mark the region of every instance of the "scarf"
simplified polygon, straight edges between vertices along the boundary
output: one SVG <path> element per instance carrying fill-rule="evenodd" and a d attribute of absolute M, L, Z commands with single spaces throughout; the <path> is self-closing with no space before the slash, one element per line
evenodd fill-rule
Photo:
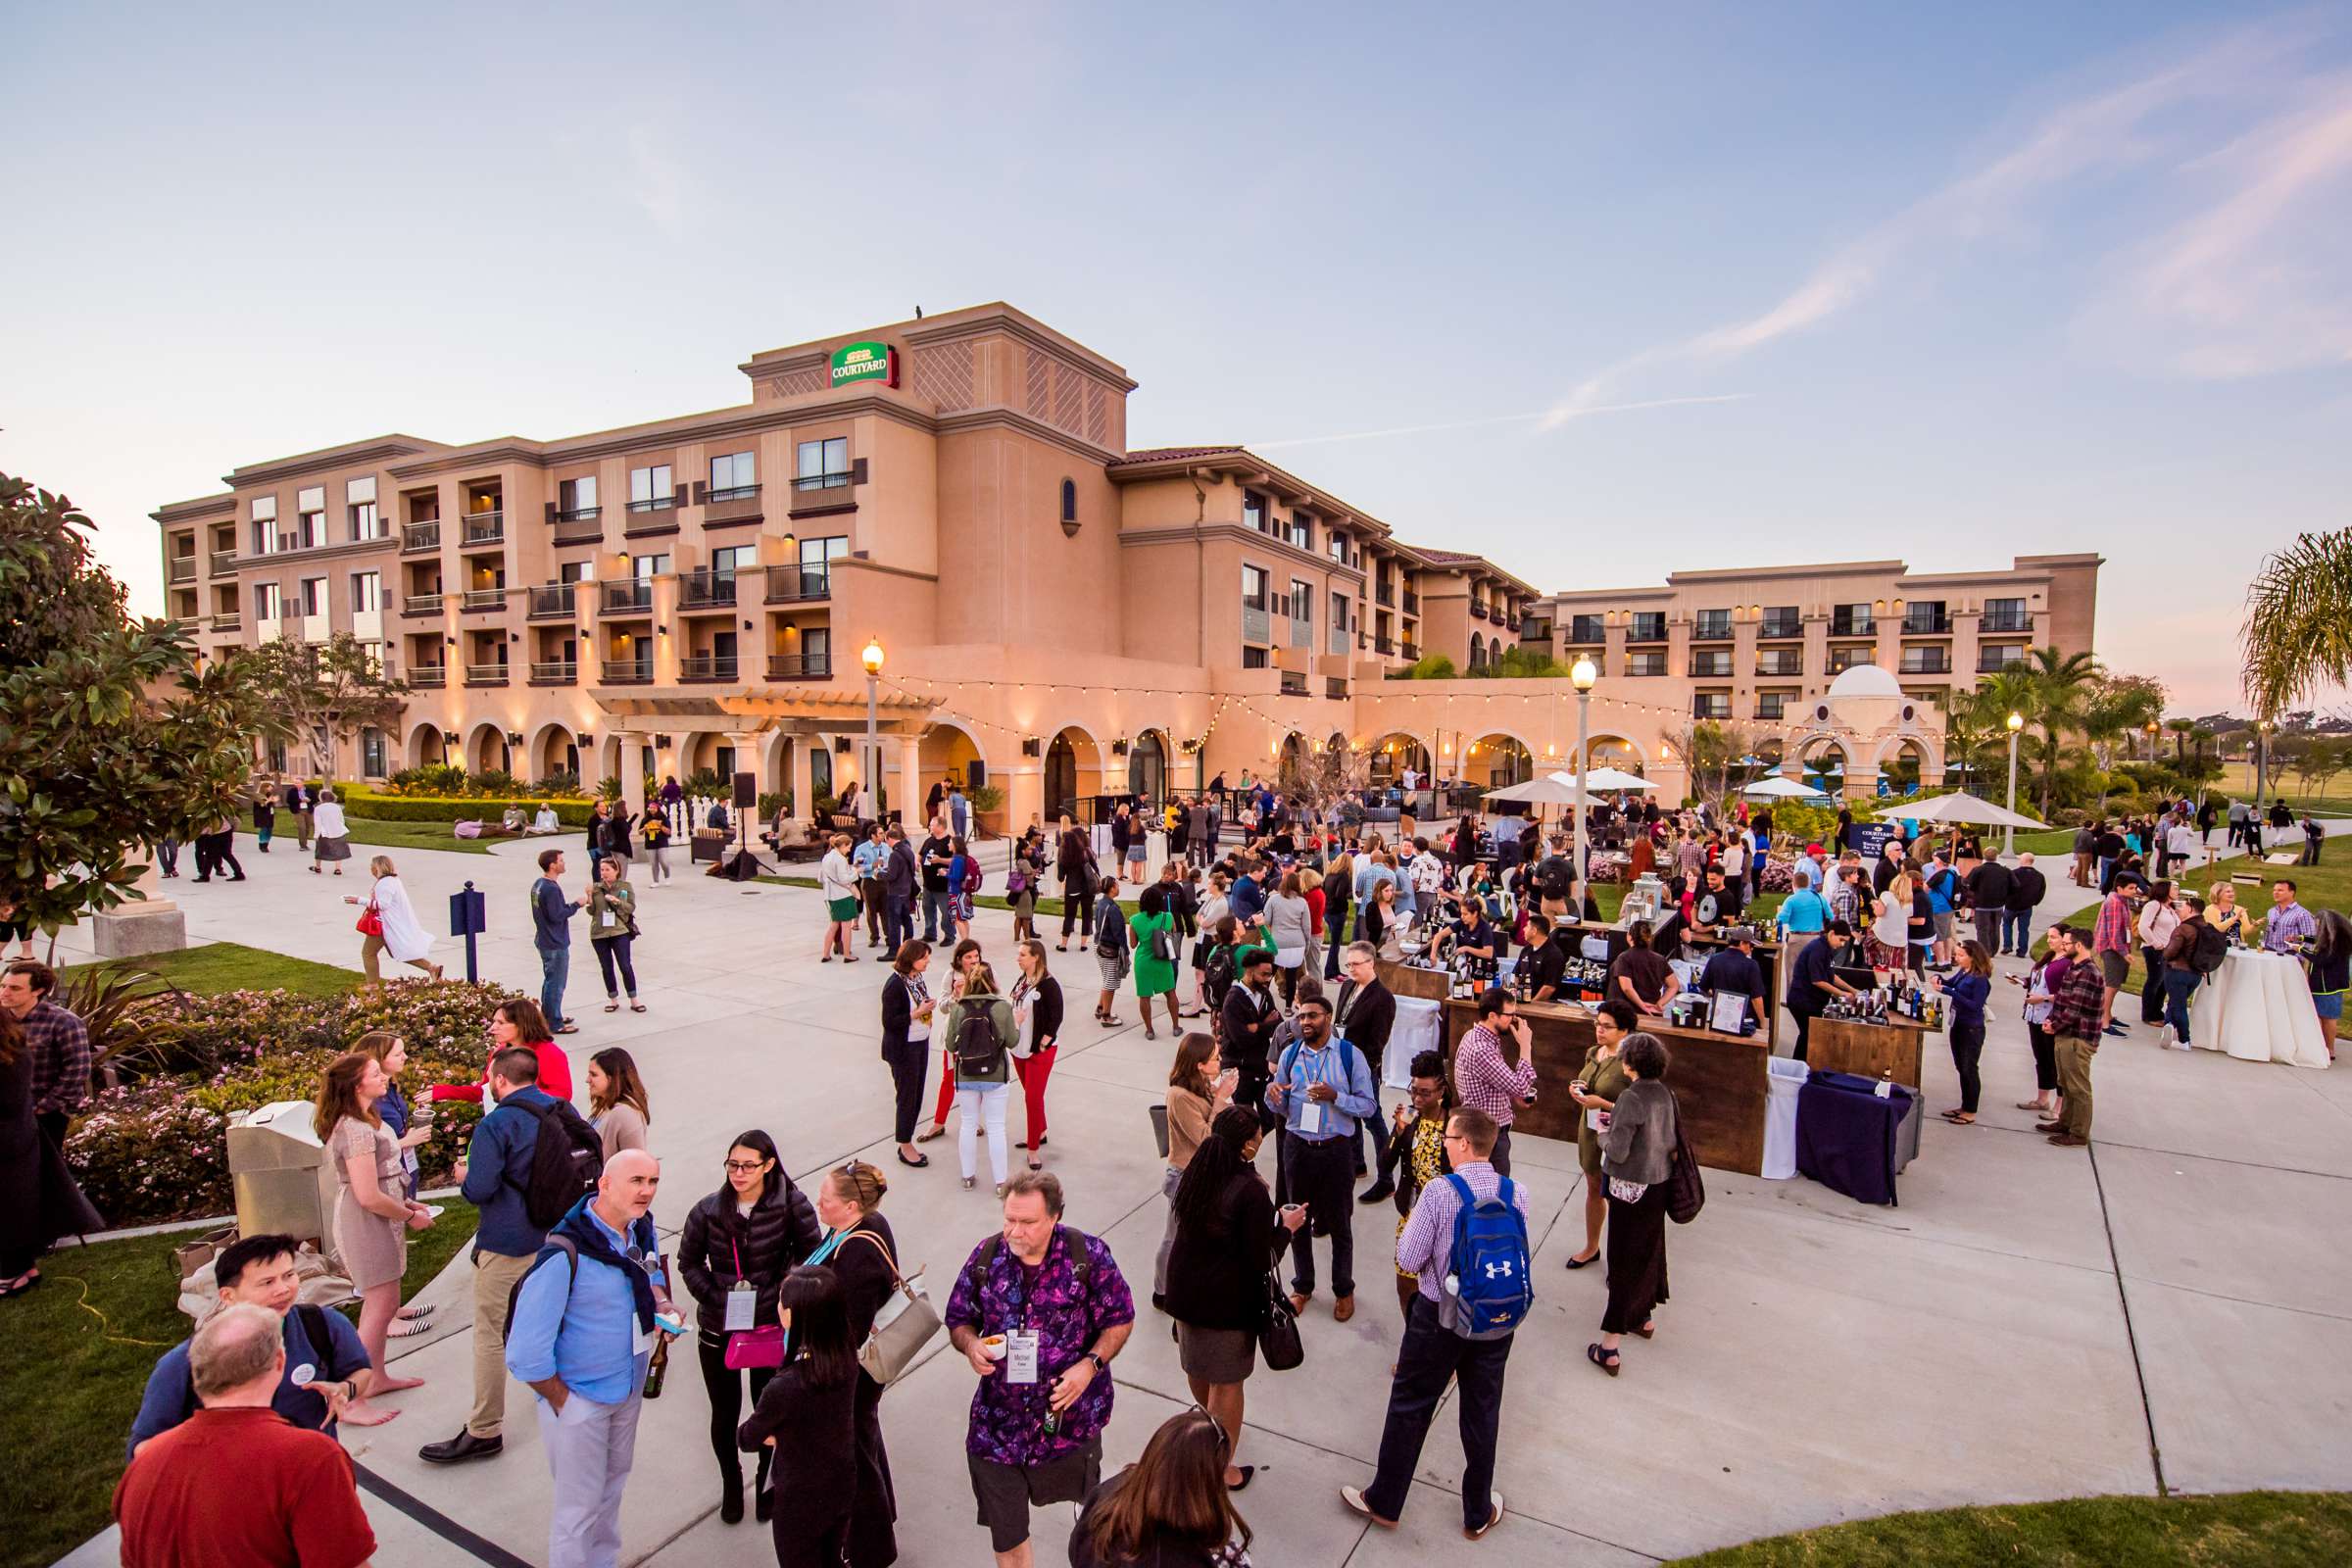
<path fill-rule="evenodd" d="M 630 1284 L 640 1333 L 652 1333 L 657 1304 L 648 1273 L 640 1261 L 612 1248 L 601 1225 L 587 1213 L 594 1198 L 583 1197 L 549 1233 L 562 1236 L 571 1243 L 580 1258 L 593 1260 L 620 1270 Z M 649 1215 L 640 1217 L 629 1229 L 628 1241 L 646 1254 L 657 1250 L 658 1243 Z M 541 1250 L 542 1260 L 556 1248 L 552 1246 Z"/>

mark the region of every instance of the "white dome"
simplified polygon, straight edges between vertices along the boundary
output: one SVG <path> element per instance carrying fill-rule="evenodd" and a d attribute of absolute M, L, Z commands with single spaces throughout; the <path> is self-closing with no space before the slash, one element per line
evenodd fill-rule
<path fill-rule="evenodd" d="M 1854 699 L 1902 699 L 1903 692 L 1895 676 L 1880 665 L 1865 663 L 1850 666 L 1835 677 L 1826 694 L 1831 702 Z"/>

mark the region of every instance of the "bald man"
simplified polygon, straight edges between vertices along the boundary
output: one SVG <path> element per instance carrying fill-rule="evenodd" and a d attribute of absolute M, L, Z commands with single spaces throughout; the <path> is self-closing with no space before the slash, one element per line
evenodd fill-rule
<path fill-rule="evenodd" d="M 175 1568 L 198 1563 L 230 1562 L 276 1568 L 368 1568 L 376 1544 L 356 1491 L 353 1465 L 339 1443 L 319 1431 L 297 1426 L 272 1409 L 287 1365 L 282 1315 L 261 1304 L 231 1301 L 198 1328 L 188 1348 L 188 1363 L 199 1407 L 191 1416 L 142 1444 L 117 1489 L 113 1505 L 122 1530 L 121 1560 L 127 1568 Z"/>
<path fill-rule="evenodd" d="M 675 1323 L 649 1211 L 659 1188 L 660 1164 L 642 1150 L 623 1150 L 606 1164 L 595 1195 L 583 1198 L 553 1229 L 518 1289 L 505 1346 L 508 1368 L 538 1395 L 537 1414 L 554 1485 L 549 1558 L 550 1568 L 617 1568 L 620 1547 L 619 1507 L 628 1473 L 647 1368 L 657 1335 L 671 1333 L 656 1319 Z"/>

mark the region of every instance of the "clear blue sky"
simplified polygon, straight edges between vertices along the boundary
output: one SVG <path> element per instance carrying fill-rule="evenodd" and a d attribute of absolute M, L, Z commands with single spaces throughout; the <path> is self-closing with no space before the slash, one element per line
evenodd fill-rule
<path fill-rule="evenodd" d="M 1669 569 L 1886 555 L 1948 570 L 2036 551 L 2105 552 L 2098 651 L 2117 667 L 2164 677 L 2180 711 L 2230 703 L 2238 609 L 2254 561 L 2297 532 L 2352 521 L 2352 7 L 1975 5 L 697 7 L 72 7 L 19 8 L 10 21 L 11 90 L 0 102 L 0 179 L 16 220 L 1 256 L 0 466 L 68 492 L 101 522 L 101 549 L 146 610 L 161 606 L 153 507 L 214 490 L 232 466 L 398 428 L 445 440 L 558 435 L 742 400 L 749 352 L 928 309 L 1006 298 L 1129 367 L 1132 442 L 1248 441 L 1421 541 L 1481 549 L 1544 587 L 1649 582 Z"/>

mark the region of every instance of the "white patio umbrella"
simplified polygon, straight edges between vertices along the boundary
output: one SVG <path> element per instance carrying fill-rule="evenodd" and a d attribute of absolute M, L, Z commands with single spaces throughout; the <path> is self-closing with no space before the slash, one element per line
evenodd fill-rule
<path fill-rule="evenodd" d="M 1960 791 L 1916 802 L 1894 802 L 1879 808 L 1874 814 L 1884 817 L 1900 817 L 1918 821 L 2041 829 L 2047 824 Z"/>
<path fill-rule="evenodd" d="M 1573 782 L 1563 783 L 1557 774 L 1485 792 L 1483 800 L 1552 806 L 1573 806 L 1575 799 Z"/>
<path fill-rule="evenodd" d="M 1750 797 L 1785 799 L 1813 799 L 1824 798 L 1824 792 L 1783 775 L 1773 774 L 1746 787 L 1740 793 Z"/>
<path fill-rule="evenodd" d="M 1604 765 L 1592 769 L 1585 779 L 1585 788 L 1593 794 L 1612 791 L 1655 791 L 1655 784 L 1641 776 L 1613 767 Z M 1556 771 L 1547 776 L 1573 791 L 1576 784 L 1576 774 L 1565 771 Z"/>

